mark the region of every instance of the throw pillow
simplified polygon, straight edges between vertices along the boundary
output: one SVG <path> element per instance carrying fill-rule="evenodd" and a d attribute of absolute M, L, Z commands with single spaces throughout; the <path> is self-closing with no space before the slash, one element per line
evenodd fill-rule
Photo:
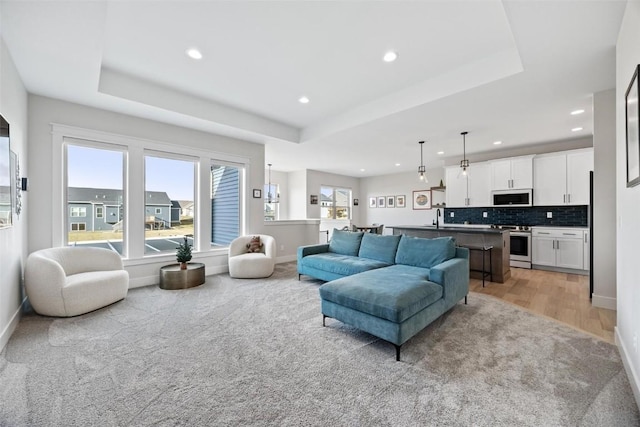
<path fill-rule="evenodd" d="M 328 251 L 331 252 L 343 255 L 358 256 L 358 253 L 364 232 L 351 232 L 334 229 L 329 245 Z"/>
<path fill-rule="evenodd" d="M 261 248 L 263 247 L 263 243 L 260 242 L 260 236 L 252 236 L 250 241 L 246 246 L 248 250 L 247 252 L 250 253 L 254 253 L 261 252 Z"/>

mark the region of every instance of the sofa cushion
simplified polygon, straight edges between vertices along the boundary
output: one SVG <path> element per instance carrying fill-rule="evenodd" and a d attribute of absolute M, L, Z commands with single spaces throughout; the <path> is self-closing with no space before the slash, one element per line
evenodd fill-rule
<path fill-rule="evenodd" d="M 320 296 L 324 300 L 397 323 L 402 322 L 442 298 L 443 290 L 441 286 L 427 280 L 422 276 L 410 274 L 398 276 L 398 270 L 388 267 L 365 272 L 355 275 L 346 277 L 326 283 L 319 288 Z"/>
<path fill-rule="evenodd" d="M 305 267 L 316 269 L 346 276 L 355 274 L 370 270 L 387 266 L 390 264 L 375 260 L 328 252 L 304 257 L 302 261 Z"/>
<path fill-rule="evenodd" d="M 410 237 L 402 234 L 396 255 L 395 264 L 402 264 L 419 267 L 429 268 L 455 257 L 456 250 L 453 237 L 426 238 Z"/>
<path fill-rule="evenodd" d="M 358 255 L 360 257 L 367 258 L 384 262 L 388 264 L 394 264 L 397 248 L 400 241 L 400 235 L 380 235 L 371 233 L 367 233 L 363 235 Z"/>
<path fill-rule="evenodd" d="M 364 232 L 351 232 L 334 229 L 332 237 L 329 243 L 329 252 L 345 255 L 357 256 Z"/>

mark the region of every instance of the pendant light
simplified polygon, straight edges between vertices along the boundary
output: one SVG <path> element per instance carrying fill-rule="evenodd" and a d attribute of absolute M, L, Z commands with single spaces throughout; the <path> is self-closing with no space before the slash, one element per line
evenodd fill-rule
<path fill-rule="evenodd" d="M 468 178 L 469 161 L 466 157 L 466 135 L 469 133 L 466 131 L 464 132 L 460 132 L 463 137 L 463 158 L 460 162 L 460 168 L 461 168 L 458 175 L 458 178 Z"/>
<path fill-rule="evenodd" d="M 419 141 L 421 154 L 421 160 L 420 165 L 418 168 L 418 174 L 420 181 L 422 181 L 428 184 L 428 180 L 426 174 L 426 169 L 424 165 L 423 158 L 423 145 L 425 141 Z"/>
<path fill-rule="evenodd" d="M 271 179 L 271 168 L 272 164 L 270 163 L 268 164 L 269 170 L 269 178 L 267 196 L 267 203 L 279 203 L 279 194 L 275 194 L 275 198 L 272 192 Z"/>

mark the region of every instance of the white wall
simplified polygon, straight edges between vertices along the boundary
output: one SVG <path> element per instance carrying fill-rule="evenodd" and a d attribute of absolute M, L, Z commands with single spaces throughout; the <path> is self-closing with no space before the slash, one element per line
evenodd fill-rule
<path fill-rule="evenodd" d="M 616 309 L 616 241 L 615 236 L 616 230 L 615 223 L 612 219 L 616 217 L 616 154 L 614 149 L 616 136 L 615 103 L 615 89 L 594 94 L 594 133 L 593 137 L 594 155 L 594 196 L 593 235 L 594 251 L 592 272 L 594 284 L 592 300 L 594 306 L 612 309 Z"/>
<path fill-rule="evenodd" d="M 289 201 L 287 212 L 287 219 L 307 219 L 307 213 L 308 200 L 307 191 L 307 171 L 304 170 L 297 171 L 288 173 L 288 192 L 286 194 Z"/>
<path fill-rule="evenodd" d="M 352 197 L 362 200 L 360 188 L 360 179 L 353 177 L 328 173 L 312 170 L 307 170 L 306 188 L 307 192 L 305 199 L 307 210 L 307 214 L 306 218 L 320 218 L 321 212 L 321 207 L 319 203 L 315 205 L 311 205 L 309 199 L 309 195 L 316 195 L 320 196 L 320 190 L 321 186 L 331 186 L 352 189 Z M 360 213 L 363 207 L 363 205 L 353 207 L 352 218 L 352 222 L 359 223 L 360 219 Z"/>
<path fill-rule="evenodd" d="M 617 178 L 616 183 L 617 213 L 617 317 L 616 338 L 637 400 L 640 405 L 640 383 L 638 375 L 640 371 L 640 357 L 637 346 L 637 339 L 640 332 L 640 221 L 638 215 L 640 204 L 640 186 L 626 188 L 625 114 L 625 93 L 637 64 L 640 64 L 640 2 L 628 1 L 616 47 L 616 146 Z"/>
<path fill-rule="evenodd" d="M 385 234 L 392 233 L 386 227 L 393 225 L 420 225 L 431 224 L 436 217 L 436 209 L 426 210 L 413 210 L 412 203 L 412 192 L 418 190 L 425 190 L 439 185 L 440 180 L 444 180 L 444 168 L 435 168 L 427 170 L 428 183 L 419 182 L 417 172 L 410 172 L 366 178 L 361 178 L 360 195 L 360 221 L 364 224 L 380 223 L 385 225 Z M 369 208 L 369 197 L 391 196 L 406 195 L 406 208 Z M 433 192 L 431 200 L 444 201 L 444 193 Z M 444 216 L 439 219 L 444 224 Z M 444 215 L 444 209 L 440 210 Z"/>
<path fill-rule="evenodd" d="M 21 307 L 24 293 L 22 283 L 22 272 L 27 254 L 27 218 L 25 213 L 30 210 L 28 193 L 22 193 L 22 200 L 23 212 L 19 218 L 15 214 L 13 218 L 14 222 L 12 227 L 0 229 L 0 287 L 0 351 L 4 347 L 20 319 Z M 27 93 L 3 40 L 0 37 L 0 114 L 6 119 L 10 126 L 10 148 L 19 156 L 21 176 L 29 176 L 30 170 L 27 155 L 27 99 Z"/>

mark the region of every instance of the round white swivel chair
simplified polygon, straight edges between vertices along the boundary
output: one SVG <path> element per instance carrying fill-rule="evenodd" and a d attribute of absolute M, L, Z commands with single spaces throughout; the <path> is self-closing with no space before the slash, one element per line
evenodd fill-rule
<path fill-rule="evenodd" d="M 67 317 L 83 314 L 103 307 L 125 298 L 128 291 L 129 275 L 123 268 L 122 260 L 119 254 L 107 249 L 91 247 L 60 247 L 35 251 L 29 255 L 25 268 L 25 289 L 31 305 L 38 314 L 50 316 Z"/>
<path fill-rule="evenodd" d="M 263 278 L 271 276 L 274 270 L 276 257 L 276 242 L 273 236 L 258 234 L 241 236 L 233 240 L 229 246 L 228 256 L 229 270 L 229 275 L 234 278 Z M 260 236 L 260 241 L 263 245 L 259 252 L 253 253 L 248 252 L 247 246 L 253 236 Z"/>

